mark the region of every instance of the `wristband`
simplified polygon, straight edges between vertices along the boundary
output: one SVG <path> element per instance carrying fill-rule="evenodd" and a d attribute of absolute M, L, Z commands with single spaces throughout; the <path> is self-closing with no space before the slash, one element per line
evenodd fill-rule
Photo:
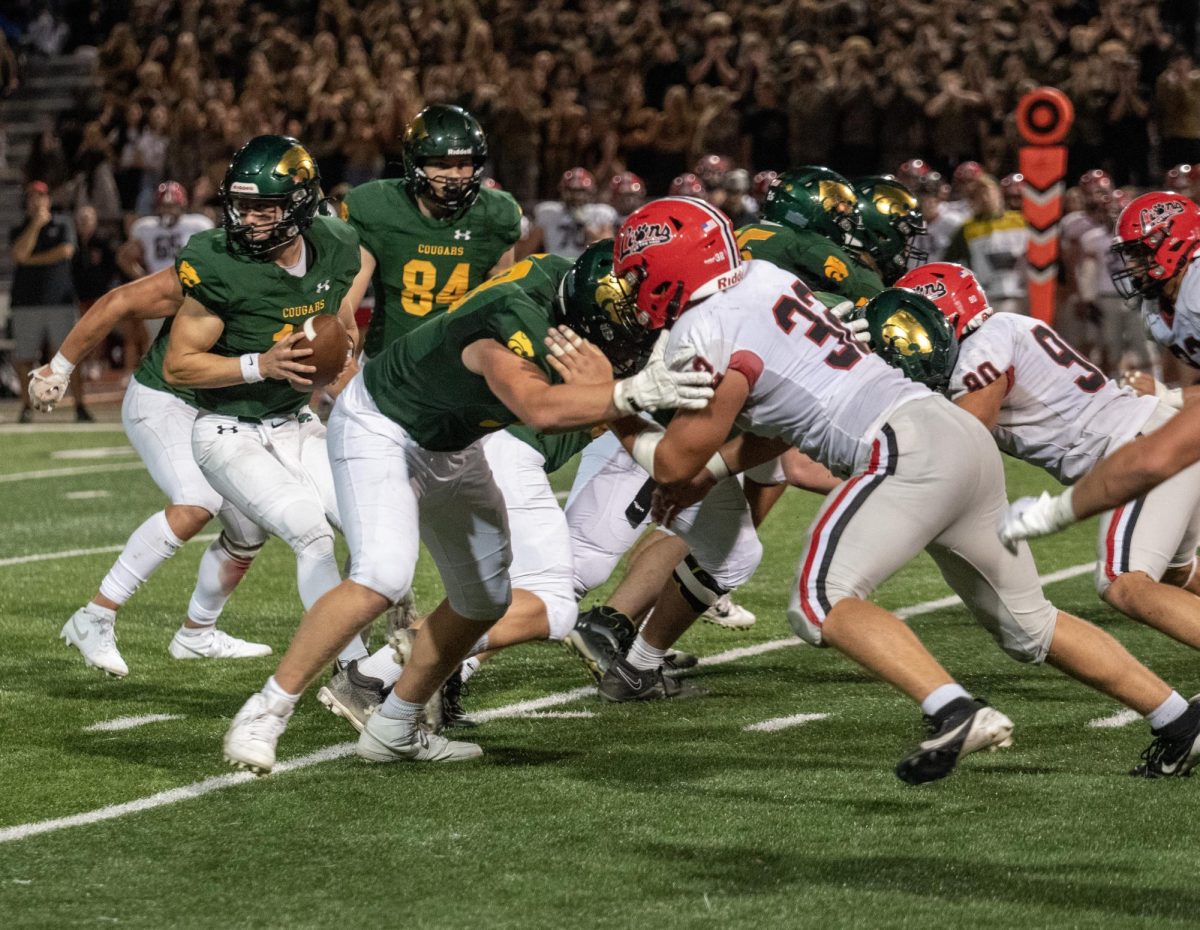
<path fill-rule="evenodd" d="M 61 352 L 57 352 L 50 362 L 49 367 L 54 374 L 69 378 L 76 366 L 68 360 Z"/>
<path fill-rule="evenodd" d="M 627 396 L 627 388 L 626 381 L 630 379 L 623 379 L 615 382 L 612 397 L 614 407 L 621 413 L 625 415 L 636 414 L 642 412 L 642 408 L 631 398 Z"/>
<path fill-rule="evenodd" d="M 705 466 L 717 481 L 729 477 L 732 473 L 719 450 L 710 457 Z"/>
<path fill-rule="evenodd" d="M 657 429 L 649 429 L 639 433 L 635 438 L 631 454 L 634 460 L 653 478 L 654 474 L 654 464 L 655 452 L 664 435 L 664 431 Z"/>
<path fill-rule="evenodd" d="M 240 356 L 240 364 L 243 383 L 255 383 L 262 382 L 265 378 L 261 371 L 259 364 L 260 357 L 258 353 L 248 353 Z"/>

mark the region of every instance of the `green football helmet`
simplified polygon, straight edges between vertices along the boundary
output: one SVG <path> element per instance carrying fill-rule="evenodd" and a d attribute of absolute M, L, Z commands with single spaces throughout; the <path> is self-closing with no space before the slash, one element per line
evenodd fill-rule
<path fill-rule="evenodd" d="M 839 246 L 852 245 L 861 239 L 861 221 L 857 206 L 858 197 L 849 180 L 828 168 L 817 166 L 805 166 L 781 174 L 770 185 L 766 193 L 762 213 L 763 219 L 800 231 L 813 231 Z"/>
<path fill-rule="evenodd" d="M 894 287 L 883 290 L 855 313 L 866 319 L 872 347 L 877 354 L 911 379 L 942 393 L 947 389 L 958 356 L 959 346 L 953 327 L 945 316 L 931 300 L 914 291 Z"/>
<path fill-rule="evenodd" d="M 477 120 L 468 112 L 456 105 L 434 104 L 423 109 L 406 128 L 403 139 L 404 178 L 412 195 L 426 200 L 453 214 L 466 211 L 478 197 L 488 153 L 486 137 Z M 423 167 L 429 159 L 470 155 L 474 170 L 469 178 L 444 181 L 441 193 L 435 191 Z"/>
<path fill-rule="evenodd" d="M 556 323 L 567 326 L 597 346 L 612 363 L 615 377 L 620 378 L 633 374 L 645 364 L 658 333 L 640 325 L 637 320 L 634 293 L 624 280 L 613 276 L 614 244 L 613 239 L 603 239 L 589 246 L 577 259 L 560 283 L 555 309 Z"/>
<path fill-rule="evenodd" d="M 233 253 L 255 258 L 266 256 L 293 240 L 311 225 L 321 199 L 319 170 L 312 156 L 295 138 L 278 135 L 262 135 L 251 139 L 234 156 L 227 170 L 220 192 L 228 249 Z M 265 204 L 282 208 L 281 217 L 272 223 L 251 224 L 245 221 L 248 208 Z"/>
<path fill-rule="evenodd" d="M 864 229 L 863 245 L 876 264 L 885 283 L 890 285 L 911 268 L 924 263 L 928 257 L 927 251 L 913 247 L 913 240 L 928 230 L 916 196 L 892 175 L 858 178 L 854 182 Z"/>

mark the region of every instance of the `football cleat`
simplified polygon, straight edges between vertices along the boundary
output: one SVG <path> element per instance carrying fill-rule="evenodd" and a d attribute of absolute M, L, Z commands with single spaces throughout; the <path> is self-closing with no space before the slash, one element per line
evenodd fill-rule
<path fill-rule="evenodd" d="M 373 762 L 418 761 L 439 762 L 462 761 L 482 756 L 482 748 L 473 743 L 449 740 L 439 735 L 427 732 L 409 720 L 387 717 L 381 714 L 374 714 L 368 721 L 357 744 L 356 752 L 360 757 Z"/>
<path fill-rule="evenodd" d="M 698 657 L 688 653 L 676 651 L 668 651 L 663 659 L 662 671 L 665 676 L 675 678 L 684 676 L 697 666 L 699 661 Z"/>
<path fill-rule="evenodd" d="M 732 601 L 729 593 L 720 596 L 701 616 L 702 620 L 727 629 L 742 630 L 751 628 L 756 621 L 756 615 Z"/>
<path fill-rule="evenodd" d="M 224 659 L 258 657 L 272 655 L 272 650 L 269 645 L 251 642 L 234 637 L 219 629 L 212 628 L 204 631 L 196 631 L 181 629 L 176 632 L 168 647 L 169 654 L 174 658 L 180 660 L 203 659 Z"/>
<path fill-rule="evenodd" d="M 87 666 L 99 669 L 114 677 L 126 677 L 130 670 L 117 649 L 114 625 L 116 616 L 102 616 L 89 609 L 90 605 L 79 609 L 66 623 L 59 634 L 67 645 L 76 647 L 82 655 Z"/>
<path fill-rule="evenodd" d="M 286 700 L 269 698 L 260 691 L 251 696 L 238 712 L 224 737 L 223 748 L 225 758 L 233 766 L 250 770 L 259 775 L 269 774 L 275 764 L 277 741 L 284 731 L 294 707 Z"/>
<path fill-rule="evenodd" d="M 449 677 L 426 707 L 426 721 L 430 728 L 435 733 L 449 727 L 474 727 L 478 725 L 476 721 L 467 715 L 463 707 L 462 700 L 467 691 L 467 687 L 462 678 L 461 664 Z M 436 702 L 437 708 L 431 707 Z"/>
<path fill-rule="evenodd" d="M 613 660 L 627 652 L 636 635 L 636 627 L 631 619 L 621 612 L 606 606 L 599 606 L 580 615 L 571 631 L 564 640 L 564 646 L 584 663 L 597 683 L 601 681 Z"/>
<path fill-rule="evenodd" d="M 952 702 L 936 717 L 924 717 L 930 736 L 896 766 L 896 774 L 902 781 L 915 786 L 944 778 L 952 772 L 959 759 L 968 754 L 983 750 L 993 751 L 1011 746 L 1013 724 L 1009 718 L 985 703 L 976 699 L 960 698 Z"/>
<path fill-rule="evenodd" d="M 317 700 L 335 715 L 343 718 L 361 733 L 368 719 L 386 698 L 388 690 L 381 680 L 359 673 L 357 660 L 351 662 L 318 691 Z"/>
<path fill-rule="evenodd" d="M 1188 710 L 1175 721 L 1158 731 L 1154 731 L 1155 739 L 1141 755 L 1142 761 L 1129 773 L 1134 776 L 1147 778 L 1186 777 L 1200 760 L 1200 695 L 1196 695 L 1189 702 Z"/>
<path fill-rule="evenodd" d="M 707 690 L 676 679 L 665 677 L 662 668 L 651 670 L 637 669 L 623 658 L 617 658 L 610 666 L 599 684 L 598 693 L 606 700 L 616 703 L 697 697 L 707 694 Z"/>

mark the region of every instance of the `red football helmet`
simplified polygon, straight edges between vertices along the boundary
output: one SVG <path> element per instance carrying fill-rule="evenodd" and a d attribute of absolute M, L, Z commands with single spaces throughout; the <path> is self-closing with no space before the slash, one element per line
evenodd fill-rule
<path fill-rule="evenodd" d="M 975 161 L 964 161 L 957 166 L 953 173 L 953 181 L 956 186 L 963 189 L 968 184 L 979 179 L 985 173 L 981 164 Z"/>
<path fill-rule="evenodd" d="M 706 192 L 705 185 L 695 173 L 686 173 L 675 178 L 669 188 L 669 196 L 679 196 L 703 198 Z"/>
<path fill-rule="evenodd" d="M 732 168 L 732 163 L 729 158 L 715 154 L 708 154 L 701 157 L 693 169 L 693 173 L 699 177 L 708 189 L 713 189 L 721 186 L 724 177 Z"/>
<path fill-rule="evenodd" d="M 964 266 L 946 262 L 933 262 L 918 267 L 906 273 L 895 282 L 895 286 L 916 291 L 932 301 L 950 322 L 960 340 L 980 326 L 993 312 L 982 289 L 973 273 Z"/>
<path fill-rule="evenodd" d="M 1164 284 L 1185 270 L 1200 241 L 1200 206 L 1181 194 L 1160 191 L 1144 194 L 1134 199 L 1123 209 L 1116 223 L 1117 242 L 1112 248 L 1122 259 L 1125 267 L 1111 275 L 1114 285 L 1121 296 L 1127 299 L 1137 296 L 1153 297 L 1160 293 Z"/>
<path fill-rule="evenodd" d="M 1022 197 L 1025 181 L 1024 175 L 1018 172 L 1007 175 L 999 181 L 1007 210 L 1022 210 Z"/>
<path fill-rule="evenodd" d="M 482 187 L 490 190 L 503 191 L 503 186 L 496 179 L 489 177 L 484 177 L 481 182 Z"/>
<path fill-rule="evenodd" d="M 559 186 L 562 202 L 569 207 L 576 207 L 585 205 L 594 201 L 597 188 L 596 180 L 592 173 L 583 167 L 574 167 L 563 173 Z"/>
<path fill-rule="evenodd" d="M 752 184 L 752 195 L 760 204 L 764 201 L 767 191 L 778 175 L 777 171 L 767 170 L 759 172 L 754 176 Z"/>
<path fill-rule="evenodd" d="M 1083 174 L 1079 181 L 1079 186 L 1084 193 L 1085 201 L 1092 206 L 1097 206 L 1111 193 L 1114 187 L 1111 177 L 1103 169 L 1093 169 Z"/>
<path fill-rule="evenodd" d="M 642 179 L 635 173 L 627 171 L 613 176 L 610 182 L 610 198 L 613 206 L 619 214 L 624 215 L 631 213 L 644 203 L 646 199 L 646 186 Z"/>
<path fill-rule="evenodd" d="M 906 161 L 899 166 L 895 176 L 911 190 L 917 190 L 920 185 L 920 180 L 932 172 L 932 167 L 920 158 L 914 158 Z"/>
<path fill-rule="evenodd" d="M 188 201 L 187 192 L 183 185 L 177 181 L 169 180 L 159 184 L 156 189 L 153 203 L 156 210 L 164 206 L 177 206 L 186 209 Z"/>
<path fill-rule="evenodd" d="M 635 295 L 638 323 L 653 331 L 670 326 L 691 301 L 702 299 L 737 284 L 746 272 L 735 239 L 732 224 L 725 215 L 702 200 L 686 197 L 669 197 L 653 201 L 639 208 L 624 221 L 616 237 L 613 273 L 624 281 Z"/>
<path fill-rule="evenodd" d="M 1190 191 L 1193 183 L 1193 169 L 1191 165 L 1184 163 L 1172 167 L 1164 175 L 1164 186 L 1168 190 L 1186 194 Z"/>

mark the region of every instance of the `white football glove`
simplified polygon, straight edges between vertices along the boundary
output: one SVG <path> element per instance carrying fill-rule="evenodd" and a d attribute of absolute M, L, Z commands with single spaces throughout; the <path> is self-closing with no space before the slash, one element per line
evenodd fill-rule
<path fill-rule="evenodd" d="M 851 331 L 852 337 L 855 341 L 869 345 L 870 339 L 867 320 L 861 316 L 850 318 L 852 313 L 856 310 L 855 304 L 849 300 L 845 300 L 828 309 L 830 313 L 840 321 Z"/>
<path fill-rule="evenodd" d="M 658 339 L 644 368 L 633 376 L 616 382 L 613 393 L 613 402 L 617 409 L 625 414 L 676 408 L 694 410 L 703 409 L 714 394 L 711 372 L 691 370 L 689 366 L 696 353 L 694 348 L 687 347 L 677 352 L 668 360 L 664 359 L 669 333 L 664 331 Z"/>
<path fill-rule="evenodd" d="M 31 404 L 37 412 L 51 412 L 64 395 L 69 384 L 69 375 L 64 375 L 54 372 L 49 365 L 45 365 L 29 373 L 28 395 Z"/>
<path fill-rule="evenodd" d="M 1015 553 L 1021 540 L 1053 534 L 1078 521 L 1071 503 L 1072 489 L 1068 488 L 1062 495 L 1052 496 L 1045 491 L 1038 497 L 1023 497 L 1012 503 L 1005 512 L 999 532 L 1000 539 L 1009 550 Z"/>
<path fill-rule="evenodd" d="M 1172 328 L 1163 318 L 1152 302 L 1143 302 L 1141 308 L 1141 314 L 1144 328 L 1148 336 L 1158 344 L 1166 346 L 1171 344 L 1174 338 Z"/>

